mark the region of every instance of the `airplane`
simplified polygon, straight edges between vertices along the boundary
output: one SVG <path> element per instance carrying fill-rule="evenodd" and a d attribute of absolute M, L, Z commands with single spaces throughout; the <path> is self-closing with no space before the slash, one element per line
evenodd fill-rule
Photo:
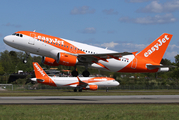
<path fill-rule="evenodd" d="M 76 93 L 78 88 L 79 92 L 82 92 L 82 90 L 91 90 L 95 91 L 96 90 L 100 87 L 107 87 L 105 88 L 111 87 L 115 87 L 119 85 L 119 82 L 114 79 L 115 78 L 103 77 L 83 77 L 79 78 L 78 76 L 76 77 L 51 77 L 46 74 L 46 73 L 37 62 L 33 62 L 33 65 L 36 78 L 31 78 L 31 80 L 39 83 L 48 85 L 58 87 L 73 87 L 74 89 L 74 93 L 75 91 Z"/>
<path fill-rule="evenodd" d="M 33 31 L 18 31 L 11 35 L 5 36 L 3 40 L 8 45 L 12 47 L 26 52 L 26 58 L 23 60 L 25 64 L 30 53 L 36 54 L 42 56 L 42 62 L 47 65 L 54 66 L 62 65 L 69 66 L 74 66 L 74 70 L 72 72 L 72 76 L 78 76 L 78 72 L 75 67 L 79 65 L 85 66 L 85 69 L 82 74 L 85 77 L 89 77 L 90 74 L 87 67 L 91 67 L 103 70 L 114 72 L 137 73 L 153 73 L 163 71 L 169 71 L 169 66 L 164 65 L 160 64 L 160 63 L 165 52 L 173 35 L 166 33 L 163 34 L 140 52 L 123 52 L 121 53 L 114 51 L 85 44 L 65 39 L 44 34 Z"/>

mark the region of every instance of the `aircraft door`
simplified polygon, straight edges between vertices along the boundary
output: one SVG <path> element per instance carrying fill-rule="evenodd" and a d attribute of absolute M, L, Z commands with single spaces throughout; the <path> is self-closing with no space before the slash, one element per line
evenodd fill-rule
<path fill-rule="evenodd" d="M 35 40 L 36 34 L 34 33 L 30 33 L 30 36 L 28 44 L 34 45 L 35 44 Z"/>
<path fill-rule="evenodd" d="M 136 69 L 137 65 L 137 58 L 135 56 L 132 62 L 131 67 L 132 69 Z"/>

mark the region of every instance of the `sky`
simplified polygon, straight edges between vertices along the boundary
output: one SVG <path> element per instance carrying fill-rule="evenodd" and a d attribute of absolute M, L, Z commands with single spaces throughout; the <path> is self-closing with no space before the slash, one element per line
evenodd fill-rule
<path fill-rule="evenodd" d="M 6 45 L 3 41 L 4 37 L 18 31 L 34 31 L 58 37 L 67 39 L 92 45 L 113 50 L 120 52 L 128 52 L 141 51 L 148 45 L 157 38 L 164 33 L 168 33 L 174 35 L 164 56 L 165 57 L 173 62 L 175 61 L 175 57 L 179 52 L 179 0 L 95 0 L 97 1 L 91 0 L 1 0 L 0 9 L 0 45 L 1 43 L 0 52 L 2 52 L 5 50 L 17 50 L 10 47 Z"/>

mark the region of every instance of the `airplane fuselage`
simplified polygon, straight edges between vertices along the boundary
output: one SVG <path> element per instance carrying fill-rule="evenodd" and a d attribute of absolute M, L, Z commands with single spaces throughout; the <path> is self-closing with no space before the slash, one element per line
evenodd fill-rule
<path fill-rule="evenodd" d="M 58 53 L 64 53 L 69 55 L 77 57 L 77 59 L 75 60 L 75 64 L 71 64 L 74 65 L 85 65 L 96 68 L 109 71 L 118 72 L 151 72 L 164 71 L 168 71 L 168 68 L 161 68 L 163 69 L 157 68 L 150 69 L 145 65 L 160 65 L 160 63 L 157 63 L 157 64 L 149 59 L 144 59 L 145 57 L 147 58 L 150 54 L 154 54 L 153 53 L 146 51 L 144 55 L 144 57 L 138 56 L 135 54 L 124 55 L 117 57 L 116 57 L 110 54 L 117 54 L 118 52 L 89 45 L 73 41 L 60 38 L 47 35 L 35 32 L 27 31 L 19 31 L 12 35 L 7 36 L 4 38 L 4 42 L 8 45 L 12 47 L 26 52 L 27 53 L 31 53 L 47 57 L 52 58 L 57 61 L 57 55 L 60 59 L 60 54 Z M 70 62 L 63 60 L 59 64 L 70 66 Z M 105 54 L 110 57 L 104 58 L 96 56 L 101 54 L 101 55 Z M 83 57 L 78 57 L 80 55 L 86 55 Z M 155 48 L 150 48 L 153 49 L 157 49 Z M 96 60 L 93 59 L 95 58 Z"/>

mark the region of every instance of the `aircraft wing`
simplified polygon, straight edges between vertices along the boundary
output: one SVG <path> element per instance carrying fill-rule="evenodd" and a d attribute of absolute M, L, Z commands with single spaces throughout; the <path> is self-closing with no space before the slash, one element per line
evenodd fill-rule
<path fill-rule="evenodd" d="M 122 52 L 124 53 L 111 53 L 97 54 L 78 54 L 78 59 L 79 57 L 80 62 L 86 62 L 90 63 L 91 61 L 91 63 L 96 62 L 98 62 L 98 60 L 102 60 L 107 62 L 109 61 L 105 60 L 111 58 L 118 59 L 123 56 L 126 55 L 131 55 L 135 53 L 126 52 Z"/>
<path fill-rule="evenodd" d="M 79 80 L 79 85 L 77 86 L 81 87 L 85 87 L 89 84 L 88 83 L 81 81 L 77 75 L 78 82 Z"/>

